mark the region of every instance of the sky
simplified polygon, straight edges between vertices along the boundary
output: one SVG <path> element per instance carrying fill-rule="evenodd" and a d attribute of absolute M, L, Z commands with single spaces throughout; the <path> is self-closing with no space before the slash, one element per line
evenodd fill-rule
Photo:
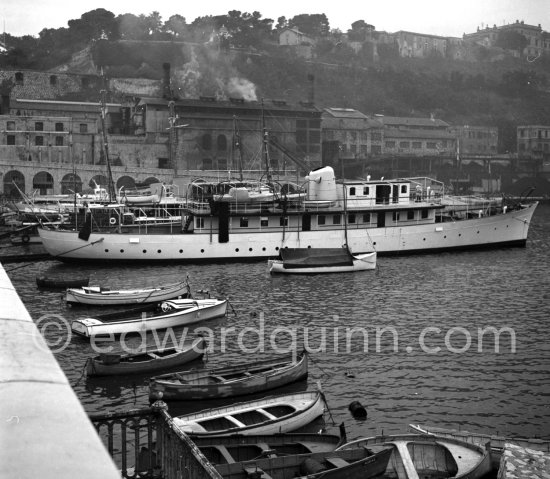
<path fill-rule="evenodd" d="M 151 1 L 139 0 L 120 0 L 83 2 L 72 0 L 3 0 L 0 4 L 0 18 L 2 30 L 15 36 L 30 35 L 37 36 L 42 29 L 67 27 L 67 22 L 72 19 L 79 19 L 83 13 L 102 7 L 116 15 L 127 13 L 148 15 L 153 11 L 158 11 L 165 22 L 173 14 L 183 15 L 189 24 L 197 17 L 212 15 L 223 15 L 232 10 L 251 13 L 258 10 L 264 18 L 272 18 L 276 24 L 278 17 L 284 16 L 288 19 L 300 14 L 326 14 L 332 29 L 338 28 L 344 32 L 350 29 L 352 23 L 358 20 L 374 25 L 378 31 L 394 32 L 400 30 L 444 36 L 462 37 L 462 33 L 472 33 L 479 27 L 508 24 L 519 20 L 531 25 L 541 24 L 543 30 L 550 31 L 550 0 L 388 0 L 384 2 L 377 0 L 282 0 L 266 3 L 256 0 L 232 0 L 228 1 L 212 0 L 207 2 L 162 0 Z"/>

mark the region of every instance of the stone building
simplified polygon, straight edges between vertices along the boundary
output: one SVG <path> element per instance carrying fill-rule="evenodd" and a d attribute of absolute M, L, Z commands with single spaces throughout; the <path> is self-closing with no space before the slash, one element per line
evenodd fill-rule
<path fill-rule="evenodd" d="M 463 126 L 452 126 L 450 130 L 455 136 L 457 140 L 457 148 L 460 155 L 479 155 L 488 156 L 497 154 L 498 138 L 498 128 L 493 126 L 475 126 L 465 125 Z"/>

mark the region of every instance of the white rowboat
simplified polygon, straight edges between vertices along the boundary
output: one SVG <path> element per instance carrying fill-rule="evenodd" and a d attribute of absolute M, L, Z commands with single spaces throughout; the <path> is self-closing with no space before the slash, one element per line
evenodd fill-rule
<path fill-rule="evenodd" d="M 66 302 L 70 304 L 82 304 L 100 306 L 105 306 L 160 302 L 188 294 L 188 285 L 185 281 L 173 284 L 157 287 L 128 290 L 111 290 L 96 286 L 66 289 Z"/>
<path fill-rule="evenodd" d="M 205 299 L 199 300 L 188 300 L 182 304 L 180 309 L 175 309 L 169 312 L 158 315 L 147 317 L 146 313 L 142 313 L 143 317 L 110 322 L 106 322 L 93 318 L 88 318 L 73 320 L 71 327 L 73 333 L 86 337 L 97 339 L 105 338 L 109 339 L 116 335 L 151 331 L 183 326 L 226 315 L 228 300 Z"/>
<path fill-rule="evenodd" d="M 240 403 L 225 407 L 211 409 L 174 418 L 174 424 L 187 434 L 202 436 L 224 436 L 234 434 L 250 435 L 255 434 L 272 434 L 290 432 L 305 426 L 324 413 L 324 400 L 321 392 L 317 391 L 268 397 L 260 400 Z"/>

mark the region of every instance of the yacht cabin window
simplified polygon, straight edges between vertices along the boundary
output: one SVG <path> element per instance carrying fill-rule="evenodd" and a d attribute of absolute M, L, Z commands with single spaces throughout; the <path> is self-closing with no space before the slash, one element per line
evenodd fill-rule
<path fill-rule="evenodd" d="M 241 217 L 240 220 L 240 227 L 248 227 L 249 223 L 248 218 L 246 217 Z"/>
<path fill-rule="evenodd" d="M 268 227 L 269 222 L 268 221 L 268 217 L 261 217 L 260 220 L 260 226 L 263 227 Z"/>
<path fill-rule="evenodd" d="M 318 225 L 325 225 L 326 221 L 326 219 L 324 215 L 319 215 L 318 218 Z"/>
<path fill-rule="evenodd" d="M 341 224 L 341 216 L 339 215 L 333 215 L 333 224 Z"/>
<path fill-rule="evenodd" d="M 407 194 L 407 185 L 401 185 L 401 193 L 403 194 Z"/>
<path fill-rule="evenodd" d="M 355 196 L 356 194 L 356 189 L 355 187 L 351 187 L 349 190 L 349 195 L 351 196 Z"/>
<path fill-rule="evenodd" d="M 407 219 L 410 220 L 414 220 L 415 216 L 415 214 L 414 210 L 408 210 L 407 213 Z"/>
<path fill-rule="evenodd" d="M 363 215 L 363 223 L 370 224 L 371 220 L 371 216 L 370 213 L 366 213 L 364 214 Z"/>
<path fill-rule="evenodd" d="M 427 210 L 422 210 L 421 214 L 421 218 L 423 219 L 427 219 L 429 215 L 429 211 Z"/>
<path fill-rule="evenodd" d="M 198 229 L 203 229 L 204 227 L 204 218 L 200 217 L 196 217 L 195 220 L 195 227 Z"/>
<path fill-rule="evenodd" d="M 280 217 L 280 226 L 288 226 L 288 217 Z"/>
<path fill-rule="evenodd" d="M 348 223 L 356 223 L 356 216 L 355 214 L 352 214 L 348 215 Z"/>
<path fill-rule="evenodd" d="M 369 187 L 363 187 L 363 195 L 369 195 Z"/>

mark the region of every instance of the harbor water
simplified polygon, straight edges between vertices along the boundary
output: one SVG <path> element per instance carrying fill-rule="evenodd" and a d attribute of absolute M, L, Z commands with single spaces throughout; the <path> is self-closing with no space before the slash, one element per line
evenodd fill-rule
<path fill-rule="evenodd" d="M 196 362 L 189 367 L 219 366 L 269 357 L 294 349 L 311 351 L 309 379 L 266 394 L 270 395 L 312 389 L 320 383 L 329 405 L 324 427 L 334 433 L 333 424 L 345 423 L 349 438 L 404 431 L 409 422 L 511 436 L 550 438 L 550 205 L 539 205 L 532 221 L 526 247 L 378 258 L 378 270 L 355 273 L 303 276 L 269 276 L 266 261 L 248 263 L 80 265 L 43 260 L 22 268 L 20 264 L 4 265 L 18 293 L 49 344 L 87 412 L 99 413 L 145 407 L 149 404 L 147 376 L 100 378 L 87 378 L 83 369 L 87 358 L 97 353 L 89 342 L 71 335 L 67 326 L 73 318 L 93 316 L 103 309 L 66 306 L 61 291 L 38 290 L 34 279 L 39 275 L 68 278 L 89 275 L 91 284 L 118 289 L 161 285 L 183 280 L 188 276 L 193 290 L 208 289 L 212 295 L 230 298 L 229 315 L 172 332 L 177 339 L 200 328 L 212 344 L 205 363 Z M 173 415 L 222 404 L 222 401 L 168 404 Z M 353 418 L 347 408 L 352 401 L 358 401 L 368 410 L 367 420 Z M 139 344 L 143 337 L 124 338 L 128 345 Z M 55 401 L 55 398 L 38 398 L 42 401 Z"/>

